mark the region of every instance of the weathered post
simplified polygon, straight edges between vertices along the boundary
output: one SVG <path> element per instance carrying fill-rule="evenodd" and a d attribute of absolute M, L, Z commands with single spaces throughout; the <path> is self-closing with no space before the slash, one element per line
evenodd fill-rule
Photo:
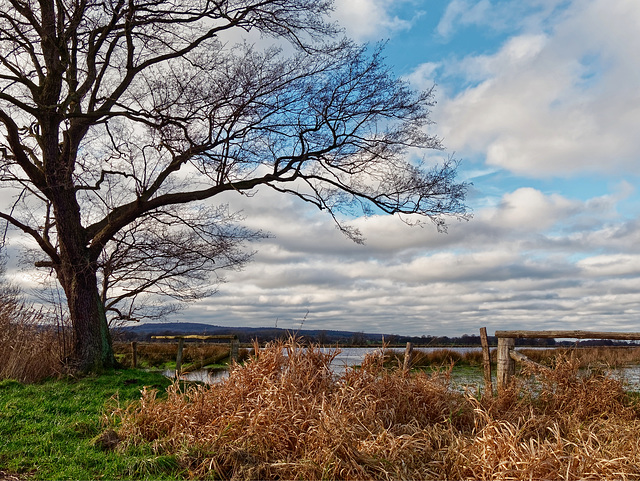
<path fill-rule="evenodd" d="M 491 365 L 490 352 L 487 335 L 486 327 L 482 327 L 480 330 L 480 336 L 482 348 L 483 357 L 484 379 L 485 390 L 484 393 L 484 397 L 493 397 L 493 388 L 491 376 Z"/>
<path fill-rule="evenodd" d="M 136 368 L 137 366 L 137 342 L 133 341 L 131 342 L 132 356 L 132 368 Z"/>
<path fill-rule="evenodd" d="M 239 341 L 237 338 L 233 338 L 230 342 L 230 358 L 231 362 L 237 362 L 239 357 Z"/>
<path fill-rule="evenodd" d="M 179 377 L 181 373 L 181 368 L 183 353 L 184 342 L 184 338 L 183 337 L 179 337 L 178 345 L 178 349 L 176 361 L 176 377 Z"/>
<path fill-rule="evenodd" d="M 412 352 L 413 348 L 411 342 L 407 342 L 405 352 L 403 370 L 403 375 L 407 375 L 411 368 L 412 358 Z"/>
<path fill-rule="evenodd" d="M 515 373 L 515 362 L 509 353 L 515 348 L 515 338 L 498 338 L 497 357 L 497 383 L 498 393 L 508 386 L 511 378 Z"/>

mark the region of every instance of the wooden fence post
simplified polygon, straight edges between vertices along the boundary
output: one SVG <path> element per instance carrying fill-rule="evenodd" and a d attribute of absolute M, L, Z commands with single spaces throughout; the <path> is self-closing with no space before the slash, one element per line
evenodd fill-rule
<path fill-rule="evenodd" d="M 179 377 L 181 373 L 181 367 L 183 355 L 184 339 L 183 337 L 180 337 L 178 343 L 178 349 L 176 361 L 176 377 Z"/>
<path fill-rule="evenodd" d="M 485 390 L 484 393 L 484 397 L 493 397 L 493 388 L 491 374 L 491 363 L 490 352 L 487 335 L 486 327 L 482 327 L 480 330 L 480 336 L 482 348 L 483 357 L 484 379 Z"/>
<path fill-rule="evenodd" d="M 511 378 L 515 373 L 515 362 L 510 355 L 510 351 L 514 349 L 515 345 L 515 338 L 498 338 L 497 357 L 497 383 L 498 393 L 508 386 Z"/>
<path fill-rule="evenodd" d="M 132 357 L 132 368 L 137 368 L 137 342 L 133 341 L 132 343 L 131 341 Z"/>
<path fill-rule="evenodd" d="M 231 362 L 237 362 L 239 357 L 239 341 L 236 337 L 236 339 L 232 339 L 230 342 L 230 358 Z"/>
<path fill-rule="evenodd" d="M 409 372 L 411 368 L 412 358 L 412 353 L 413 347 L 411 342 L 407 342 L 405 352 L 403 369 L 403 373 L 405 376 Z"/>

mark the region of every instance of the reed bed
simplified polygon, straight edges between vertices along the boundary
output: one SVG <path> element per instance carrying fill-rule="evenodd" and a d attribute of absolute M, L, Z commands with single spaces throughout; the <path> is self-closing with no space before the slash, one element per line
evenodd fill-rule
<path fill-rule="evenodd" d="M 598 346 L 594 347 L 560 348 L 536 349 L 520 349 L 520 352 L 536 362 L 546 365 L 551 366 L 558 357 L 569 357 L 575 360 L 581 368 L 613 368 L 631 365 L 640 364 L 640 346 Z M 478 350 L 463 352 L 455 351 L 451 349 L 444 348 L 430 351 L 424 351 L 417 349 L 413 351 L 411 365 L 416 368 L 421 368 L 437 366 L 446 366 L 451 364 L 475 366 L 482 366 L 483 361 L 482 352 Z M 388 350 L 385 353 L 386 365 L 390 367 L 403 364 L 404 352 Z M 496 362 L 496 348 L 491 349 L 492 362 Z"/>
<path fill-rule="evenodd" d="M 24 382 L 37 382 L 62 372 L 63 367 L 61 359 L 66 347 L 64 336 L 60 336 L 60 329 L 56 329 L 55 325 L 51 324 L 43 312 L 35 309 L 24 302 L 17 293 L 11 292 L 0 300 L 0 379 L 12 379 Z"/>
<path fill-rule="evenodd" d="M 473 351 L 461 352 L 445 348 L 426 351 L 416 349 L 412 351 L 411 362 L 412 368 L 416 368 L 449 367 L 453 365 L 481 366 L 483 362 L 482 351 Z M 384 361 L 384 365 L 388 368 L 403 366 L 406 353 L 389 349 L 383 349 Z"/>
<path fill-rule="evenodd" d="M 561 358 L 548 373 L 528 371 L 498 399 L 479 400 L 472 394 L 462 394 L 452 386 L 447 372 L 408 374 L 386 368 L 383 354 L 369 355 L 359 369 L 348 369 L 340 376 L 333 375 L 328 366 L 337 353 L 324 353 L 312 346 L 304 349 L 292 340 L 268 346 L 245 364 L 233 368 L 227 381 L 209 386 L 170 387 L 166 398 L 159 400 L 157 391 L 144 389 L 140 403 L 112 411 L 110 419 L 119 432 L 121 451 L 149 443 L 157 456 L 174 455 L 191 478 L 256 479 L 640 479 L 640 420 L 638 407 L 624 391 L 621 383 L 604 375 L 581 373 L 575 360 Z"/>
<path fill-rule="evenodd" d="M 599 346 L 595 347 L 560 348 L 548 349 L 522 349 L 521 352 L 528 357 L 536 362 L 546 364 L 551 366 L 557 357 L 569 357 L 578 362 L 579 366 L 583 368 L 596 367 L 618 367 L 636 364 L 640 364 L 640 346 L 636 347 L 618 346 Z"/>
<path fill-rule="evenodd" d="M 478 366 L 482 365 L 483 359 L 481 351 L 474 351 L 460 352 L 448 349 L 439 349 L 426 352 L 427 351 L 414 350 L 412 354 L 412 360 L 411 365 L 415 367 L 427 367 L 437 365 L 462 364 L 473 366 Z M 404 360 L 404 354 L 402 354 L 402 360 Z"/>

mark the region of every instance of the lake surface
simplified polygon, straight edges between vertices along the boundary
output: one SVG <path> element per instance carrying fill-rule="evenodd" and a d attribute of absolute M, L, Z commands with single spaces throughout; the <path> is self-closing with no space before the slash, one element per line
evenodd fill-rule
<path fill-rule="evenodd" d="M 380 350 L 380 348 L 340 348 L 340 352 L 335 358 L 332 364 L 332 371 L 337 374 L 342 374 L 345 370 L 348 367 L 361 365 L 366 355 Z M 186 373 L 181 376 L 182 380 L 210 383 L 218 381 L 227 377 L 229 372 L 225 369 L 210 370 L 203 369 Z M 461 353 L 476 351 L 481 351 L 480 347 L 455 347 L 451 348 L 420 348 L 415 350 L 426 352 L 430 352 L 445 349 Z M 167 370 L 162 373 L 168 377 L 174 377 L 175 373 L 173 370 Z M 406 348 L 390 348 L 387 350 L 403 353 Z M 336 348 L 328 348 L 321 348 L 321 351 L 328 353 L 335 351 Z"/>
<path fill-rule="evenodd" d="M 335 358 L 332 364 L 332 371 L 338 375 L 343 373 L 347 367 L 361 365 L 366 355 L 380 350 L 380 348 L 341 348 L 339 353 Z M 228 377 L 228 370 L 224 369 L 209 370 L 202 369 L 196 371 L 185 373 L 181 376 L 181 380 L 200 382 L 209 384 L 218 382 Z M 614 376 L 621 379 L 627 383 L 627 389 L 636 391 L 640 391 L 640 366 L 630 366 L 612 370 Z M 478 369 L 478 375 L 466 371 L 462 373 L 453 373 L 453 383 L 462 388 L 476 388 L 483 385 L 482 370 Z M 417 351 L 430 352 L 444 349 L 453 351 L 462 354 L 468 352 L 481 351 L 481 347 L 454 347 L 450 348 L 416 348 Z M 167 370 L 162 373 L 171 378 L 175 376 L 175 371 Z M 390 348 L 390 350 L 403 353 L 405 348 Z M 332 352 L 336 348 L 321 348 L 325 352 Z M 494 383 L 495 387 L 495 366 L 493 366 Z M 548 348 L 523 348 L 527 349 L 550 349 Z"/>

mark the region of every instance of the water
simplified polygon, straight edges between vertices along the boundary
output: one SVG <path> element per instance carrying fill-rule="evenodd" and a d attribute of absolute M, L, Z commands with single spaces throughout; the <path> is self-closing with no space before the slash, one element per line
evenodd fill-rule
<path fill-rule="evenodd" d="M 343 374 L 347 367 L 361 365 L 367 353 L 377 352 L 380 348 L 343 348 L 335 358 L 332 364 L 332 371 L 338 375 Z M 222 381 L 228 377 L 228 369 L 218 369 L 212 370 L 203 369 L 195 371 L 183 373 L 180 380 L 192 381 L 210 384 Z M 613 376 L 624 381 L 628 390 L 640 391 L 640 365 L 618 368 L 611 371 Z M 477 375 L 466 370 L 460 373 L 453 371 L 453 382 L 460 387 L 475 388 L 483 384 L 482 372 L 478 368 Z M 463 354 L 467 352 L 480 351 L 481 347 L 455 347 L 446 349 Z M 429 352 L 443 349 L 444 348 L 416 348 L 420 351 Z M 172 379 L 175 375 L 175 371 L 167 370 L 162 373 Z M 392 348 L 391 350 L 398 352 L 404 352 L 405 348 Z M 336 348 L 321 348 L 325 352 L 331 352 Z"/>
<path fill-rule="evenodd" d="M 194 371 L 186 372 L 180 376 L 180 380 L 198 382 L 208 384 L 216 383 L 228 378 L 229 372 L 227 369 L 202 369 Z M 164 376 L 171 378 L 175 378 L 175 370 L 166 370 L 162 372 Z"/>
<path fill-rule="evenodd" d="M 339 353 L 334 359 L 332 365 L 332 369 L 335 374 L 340 375 L 349 367 L 361 365 L 366 355 L 380 350 L 380 348 L 341 348 Z M 209 384 L 223 380 L 228 377 L 228 371 L 225 369 L 218 369 L 214 370 L 203 369 L 185 373 L 180 376 L 180 380 L 200 382 Z M 482 350 L 478 347 L 454 347 L 445 349 L 461 353 Z M 172 378 L 176 375 L 174 370 L 167 370 L 162 373 L 168 377 Z M 419 348 L 420 351 L 429 352 L 444 349 L 442 348 Z M 321 348 L 321 351 L 328 353 L 335 351 L 335 348 L 330 348 Z M 406 350 L 403 348 L 389 348 L 391 350 L 402 353 Z"/>

